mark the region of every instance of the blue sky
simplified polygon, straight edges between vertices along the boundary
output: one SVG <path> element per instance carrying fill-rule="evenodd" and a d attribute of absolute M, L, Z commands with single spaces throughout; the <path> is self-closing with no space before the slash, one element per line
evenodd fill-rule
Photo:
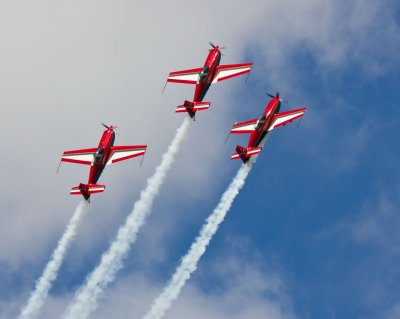
<path fill-rule="evenodd" d="M 1 188 L 0 281 L 0 319 L 16 317 L 41 273 L 79 199 L 68 195 L 69 188 L 87 178 L 87 168 L 64 164 L 59 175 L 53 174 L 63 150 L 96 146 L 102 130 L 99 122 L 119 125 L 116 145 L 148 143 L 149 150 L 142 168 L 135 160 L 108 168 L 100 181 L 108 186 L 105 192 L 95 197 L 72 245 L 40 318 L 59 317 L 86 276 L 95 266 L 127 215 L 184 117 L 173 109 L 194 94 L 190 86 L 168 85 L 164 94 L 159 94 L 169 71 L 202 66 L 210 41 L 227 46 L 221 63 L 255 62 L 247 84 L 243 79 L 233 79 L 211 87 L 206 97 L 212 108 L 199 114 L 155 203 L 152 211 L 115 282 L 108 288 L 94 318 L 130 318 L 143 316 L 173 272 L 240 165 L 228 159 L 236 144 L 247 143 L 246 136 L 233 136 L 223 145 L 232 123 L 258 117 L 269 100 L 265 93 L 279 91 L 289 102 L 285 109 L 307 106 L 307 112 L 299 127 L 295 122 L 273 132 L 228 215 L 213 239 L 197 270 L 167 314 L 166 318 L 343 318 L 398 318 L 400 314 L 400 296 L 399 175 L 399 123 L 399 6 L 393 1 L 325 1 L 253 1 L 244 7 L 225 2 L 205 1 L 203 9 L 198 3 L 174 1 L 157 6 L 120 0 L 112 4 L 101 1 L 44 2 L 37 6 L 21 1 L 0 5 L 7 14 L 0 22 L 0 39 L 5 53 L 0 65 L 1 113 L 6 136 L 1 164 L 4 169 Z"/>

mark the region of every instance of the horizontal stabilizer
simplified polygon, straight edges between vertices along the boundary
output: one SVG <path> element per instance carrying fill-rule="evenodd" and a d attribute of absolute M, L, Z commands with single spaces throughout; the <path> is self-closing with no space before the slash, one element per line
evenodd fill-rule
<path fill-rule="evenodd" d="M 234 152 L 231 157 L 231 160 L 233 160 L 241 158 L 239 154 L 236 152 Z"/>
<path fill-rule="evenodd" d="M 80 183 L 79 185 L 72 188 L 70 192 L 71 195 L 83 195 L 87 201 L 90 196 L 90 194 L 99 193 L 104 191 L 105 189 L 105 185 L 97 184 L 86 184 Z"/>
<path fill-rule="evenodd" d="M 210 107 L 210 102 L 191 102 L 186 100 L 183 105 L 181 105 L 177 106 L 176 111 L 178 113 L 187 112 L 192 118 L 196 111 L 209 109 L 208 108 Z"/>
<path fill-rule="evenodd" d="M 231 159 L 233 160 L 241 158 L 244 163 L 245 163 L 248 161 L 251 156 L 256 155 L 260 153 L 262 149 L 262 147 L 253 147 L 245 148 L 241 146 L 238 145 L 236 148 L 236 152 L 232 154 Z"/>
<path fill-rule="evenodd" d="M 262 147 L 251 147 L 247 149 L 247 156 L 249 157 L 260 153 L 262 149 Z"/>
<path fill-rule="evenodd" d="M 193 106 L 193 110 L 197 111 L 201 110 L 205 110 L 209 108 L 210 106 L 210 102 L 192 102 Z"/>

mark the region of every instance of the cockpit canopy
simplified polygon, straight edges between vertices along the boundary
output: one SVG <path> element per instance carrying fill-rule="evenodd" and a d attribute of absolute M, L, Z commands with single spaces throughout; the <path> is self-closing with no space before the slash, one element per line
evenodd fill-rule
<path fill-rule="evenodd" d="M 205 83 L 206 80 L 210 70 L 211 69 L 207 66 L 205 66 L 199 74 L 199 83 Z"/>
<path fill-rule="evenodd" d="M 100 147 L 99 147 L 95 153 L 94 156 L 94 164 L 96 164 L 100 163 L 102 157 L 104 152 L 104 148 Z"/>
<path fill-rule="evenodd" d="M 262 129 L 261 128 L 265 122 L 266 120 L 266 114 L 263 114 L 259 119 L 256 125 L 256 129 L 255 127 L 256 130 Z"/>

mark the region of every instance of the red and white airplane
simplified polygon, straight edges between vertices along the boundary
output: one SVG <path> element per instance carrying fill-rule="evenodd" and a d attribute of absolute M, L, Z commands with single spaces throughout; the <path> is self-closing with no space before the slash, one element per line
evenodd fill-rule
<path fill-rule="evenodd" d="M 167 79 L 167 82 L 171 82 L 189 84 L 195 84 L 195 92 L 192 102 L 185 100 L 184 104 L 177 107 L 175 112 L 187 112 L 191 118 L 194 118 L 196 111 L 208 109 L 210 106 L 210 102 L 203 102 L 203 99 L 211 84 L 237 76 L 245 74 L 250 72 L 253 63 L 223 65 L 219 65 L 221 58 L 221 49 L 217 44 L 216 46 L 210 42 L 212 47 L 202 68 L 198 68 L 173 72 L 170 73 Z"/>
<path fill-rule="evenodd" d="M 280 113 L 281 101 L 279 97 L 279 92 L 275 96 L 268 94 L 272 99 L 267 105 L 263 113 L 259 118 L 240 123 L 235 123 L 229 133 L 238 134 L 250 133 L 250 137 L 247 148 L 238 145 L 236 148 L 236 152 L 231 156 L 231 159 L 241 159 L 245 164 L 252 156 L 260 153 L 263 145 L 272 130 L 302 117 L 306 111 L 306 107 Z"/>
<path fill-rule="evenodd" d="M 103 192 L 106 185 L 96 184 L 106 165 L 114 163 L 135 157 L 144 155 L 148 145 L 118 146 L 113 146 L 115 137 L 114 127 L 101 124 L 107 128 L 103 133 L 97 148 L 93 148 L 65 151 L 62 156 L 61 161 L 79 164 L 90 165 L 90 172 L 87 184 L 81 183 L 77 186 L 72 188 L 70 192 L 71 195 L 77 195 L 81 194 L 90 203 L 90 195 L 96 193 Z"/>

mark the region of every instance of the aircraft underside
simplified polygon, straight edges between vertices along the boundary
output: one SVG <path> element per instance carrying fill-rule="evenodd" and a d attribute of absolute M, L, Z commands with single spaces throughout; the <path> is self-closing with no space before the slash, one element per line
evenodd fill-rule
<path fill-rule="evenodd" d="M 263 131 L 259 137 L 256 141 L 254 147 L 258 147 L 258 146 L 263 144 L 262 142 L 266 139 L 269 134 L 269 132 L 267 131 Z"/>

